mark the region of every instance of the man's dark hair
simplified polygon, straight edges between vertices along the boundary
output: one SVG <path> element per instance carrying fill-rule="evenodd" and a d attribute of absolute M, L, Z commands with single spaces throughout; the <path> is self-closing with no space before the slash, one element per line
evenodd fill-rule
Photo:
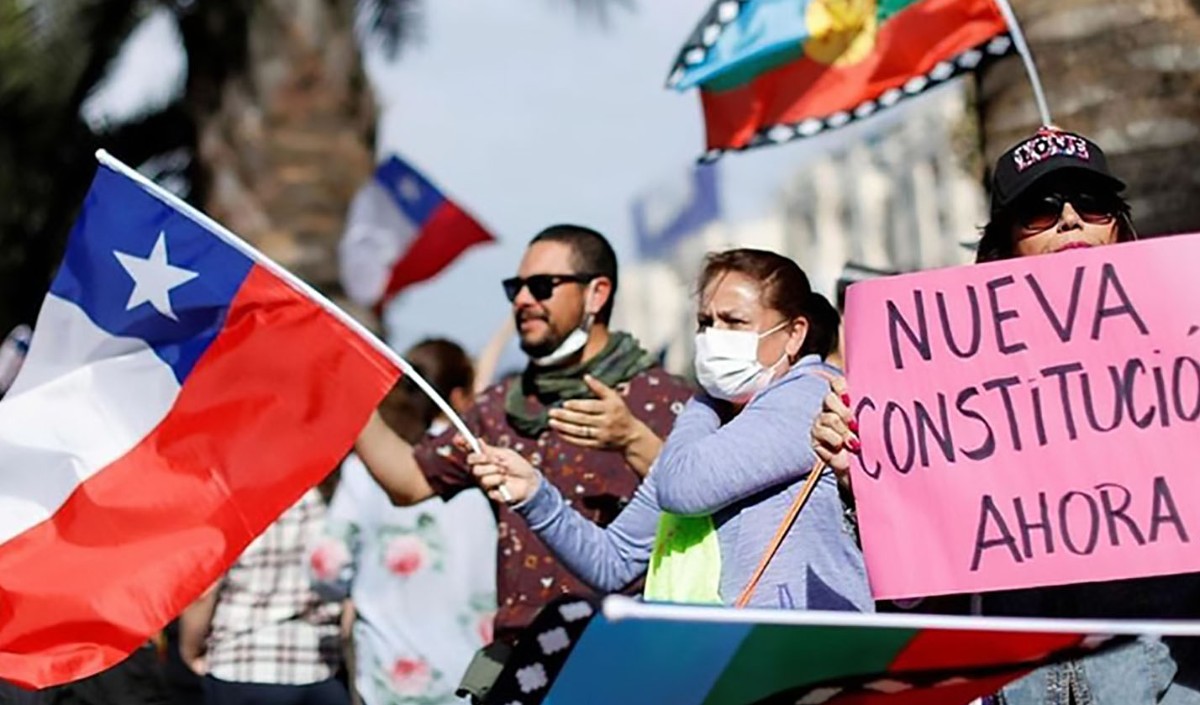
<path fill-rule="evenodd" d="M 572 264 L 577 274 L 588 274 L 607 278 L 611 283 L 611 290 L 608 300 L 596 316 L 596 322 L 607 325 L 610 321 L 618 285 L 618 268 L 615 252 L 605 237 L 595 230 L 581 226 L 569 224 L 559 224 L 545 228 L 532 239 L 530 245 L 541 242 L 555 242 L 565 244 L 572 249 Z"/>

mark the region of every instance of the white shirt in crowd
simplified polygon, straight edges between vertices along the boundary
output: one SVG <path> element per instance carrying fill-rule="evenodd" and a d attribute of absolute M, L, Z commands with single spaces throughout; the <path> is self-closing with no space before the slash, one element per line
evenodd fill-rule
<path fill-rule="evenodd" d="M 453 693 L 476 650 L 491 641 L 492 622 L 496 607 L 495 587 L 497 530 L 491 507 L 481 491 L 464 491 L 448 502 L 436 497 L 411 507 L 395 507 L 355 455 L 344 462 L 340 482 L 332 500 L 324 539 L 315 547 L 310 561 L 314 578 L 323 589 L 348 593 L 358 615 L 353 631 L 356 660 L 356 685 L 366 705 L 429 705 L 461 702 Z"/>

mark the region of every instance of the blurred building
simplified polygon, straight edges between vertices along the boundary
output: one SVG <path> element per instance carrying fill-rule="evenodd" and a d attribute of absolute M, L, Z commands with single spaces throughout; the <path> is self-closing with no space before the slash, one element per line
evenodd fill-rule
<path fill-rule="evenodd" d="M 727 213 L 719 206 L 740 183 L 729 174 L 720 174 L 711 193 L 706 193 L 694 173 L 648 189 L 633 207 L 634 225 L 641 246 L 642 259 L 624 266 L 617 310 L 619 327 L 633 331 L 648 349 L 664 351 L 669 369 L 689 373 L 694 331 L 694 282 L 705 252 L 732 247 L 757 247 L 785 253 L 802 264 L 816 289 L 832 297 L 836 281 L 848 262 L 884 270 L 909 271 L 962 264 L 971 260 L 971 246 L 986 218 L 986 198 L 979 178 L 968 166 L 978 150 L 963 89 L 957 87 L 925 96 L 907 107 L 900 119 L 880 123 L 878 129 L 848 143 L 822 150 L 784 167 L 772 192 L 760 202 L 757 213 Z M 741 158 L 732 154 L 716 165 Z"/>

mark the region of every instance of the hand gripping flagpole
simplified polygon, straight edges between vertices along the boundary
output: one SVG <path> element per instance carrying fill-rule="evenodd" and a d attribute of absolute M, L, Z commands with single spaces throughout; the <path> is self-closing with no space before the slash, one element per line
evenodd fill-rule
<path fill-rule="evenodd" d="M 1009 0 L 995 0 L 996 4 L 1007 24 L 1016 50 L 1022 60 L 1032 87 L 1043 127 L 1053 125 L 1045 94 L 1035 62 L 1027 44 L 1018 20 Z"/>
<path fill-rule="evenodd" d="M 482 445 L 453 409 L 409 363 L 361 324 L 309 285 L 267 257 L 224 226 L 103 150 L 98 150 L 95 155 L 99 162 L 137 183 L 149 193 L 193 220 L 312 300 L 366 341 L 388 360 L 394 364 L 430 398 L 476 453 L 482 453 Z M 506 487 L 501 486 L 501 494 L 508 500 Z"/>

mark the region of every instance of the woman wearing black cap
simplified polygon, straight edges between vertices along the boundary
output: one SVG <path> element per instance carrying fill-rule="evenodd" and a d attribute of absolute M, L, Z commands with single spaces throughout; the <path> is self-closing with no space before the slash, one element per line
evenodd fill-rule
<path fill-rule="evenodd" d="M 1128 205 L 1120 195 L 1126 185 L 1111 173 L 1101 148 L 1081 135 L 1044 127 L 1000 157 L 993 172 L 990 221 L 983 230 L 977 252 L 976 263 L 1055 253 L 1071 249 L 1105 245 L 1137 239 Z M 994 700 L 1005 705 L 1191 705 L 1200 703 L 1200 693 L 1181 683 L 1179 664 L 1166 644 L 1155 636 L 1086 659 L 1042 668 L 1005 688 Z M 1193 617 L 1200 604 L 1195 576 L 1168 577 L 1081 584 L 988 593 L 979 600 L 982 613 L 992 616 L 1030 616 L 1083 618 L 1126 618 Z M 825 399 L 824 411 L 814 424 L 812 438 L 818 454 L 844 478 L 849 468 L 850 454 L 859 451 L 859 439 L 850 430 L 852 415 L 843 384 Z"/>
<path fill-rule="evenodd" d="M 1074 248 L 1099 246 L 1136 239 L 1128 205 L 1119 195 L 1126 185 L 1109 172 L 1105 156 L 1098 146 L 1081 136 L 1044 127 L 1031 138 L 1011 149 L 1000 158 L 994 170 L 991 217 L 979 243 L 976 261 L 981 262 L 1052 253 Z"/>

